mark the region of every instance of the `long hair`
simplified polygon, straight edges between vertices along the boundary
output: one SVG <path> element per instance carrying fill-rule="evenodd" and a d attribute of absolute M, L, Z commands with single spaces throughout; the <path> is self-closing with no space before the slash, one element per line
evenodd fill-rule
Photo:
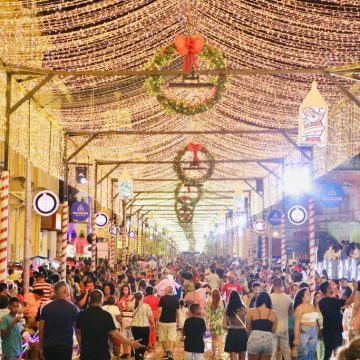
<path fill-rule="evenodd" d="M 268 309 L 272 309 L 272 301 L 270 296 L 267 292 L 263 291 L 259 294 L 259 295 L 256 300 L 256 307 L 259 307 L 265 304 Z"/>
<path fill-rule="evenodd" d="M 294 300 L 293 307 L 293 311 L 301 304 L 302 304 L 303 299 L 306 291 L 308 291 L 308 288 L 301 288 L 296 294 Z"/>
<path fill-rule="evenodd" d="M 120 297 L 124 296 L 124 288 L 128 288 L 129 292 L 128 293 L 129 296 L 131 293 L 131 289 L 129 285 L 126 284 L 122 286 L 120 290 Z"/>
<path fill-rule="evenodd" d="M 136 292 L 134 296 L 135 300 L 135 305 L 134 307 L 135 309 L 138 308 L 139 305 L 141 300 L 143 299 L 143 293 L 139 291 L 140 292 Z"/>
<path fill-rule="evenodd" d="M 351 341 L 349 345 L 341 348 L 337 350 L 337 354 L 335 358 L 335 360 L 358 360 L 360 355 L 360 336 L 352 341 Z"/>
<path fill-rule="evenodd" d="M 239 309 L 244 308 L 244 305 L 241 300 L 239 293 L 235 290 L 233 290 L 230 294 L 226 312 L 228 317 L 235 317 L 236 315 L 236 311 Z"/>
<path fill-rule="evenodd" d="M 212 309 L 217 309 L 219 306 L 221 299 L 221 295 L 219 289 L 216 288 L 212 290 L 211 295 L 211 305 Z"/>

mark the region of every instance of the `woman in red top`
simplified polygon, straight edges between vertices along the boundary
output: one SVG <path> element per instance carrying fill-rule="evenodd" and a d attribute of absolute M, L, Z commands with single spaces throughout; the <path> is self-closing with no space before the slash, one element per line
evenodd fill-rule
<path fill-rule="evenodd" d="M 159 306 L 160 298 L 154 295 L 154 288 L 151 286 L 147 286 L 145 290 L 146 297 L 145 295 L 143 302 L 149 305 L 152 311 L 154 318 L 154 323 L 156 323 L 158 316 L 158 308 Z M 150 352 L 151 351 L 155 350 L 156 332 L 156 328 L 152 325 L 151 324 L 150 331 L 149 342 L 148 347 Z"/>

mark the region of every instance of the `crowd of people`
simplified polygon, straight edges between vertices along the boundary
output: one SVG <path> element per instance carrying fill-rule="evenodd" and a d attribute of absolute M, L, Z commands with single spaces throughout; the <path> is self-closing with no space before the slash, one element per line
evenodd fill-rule
<path fill-rule="evenodd" d="M 144 359 L 146 352 L 150 353 L 161 347 L 163 360 L 181 359 L 190 360 L 202 360 L 206 350 L 215 360 L 229 353 L 230 360 L 273 360 L 277 359 L 328 360 L 333 356 L 340 360 L 360 360 L 360 282 L 347 279 L 329 279 L 325 271 L 316 276 L 315 292 L 311 292 L 308 280 L 309 269 L 307 265 L 294 264 L 282 269 L 278 266 L 262 266 L 257 262 L 252 266 L 236 258 L 211 258 L 204 255 L 194 256 L 187 255 L 169 259 L 153 256 L 146 258 L 133 257 L 125 264 L 118 263 L 115 268 L 110 268 L 106 261 L 101 262 L 94 273 L 89 270 L 89 264 L 83 262 L 67 268 L 67 280 L 62 282 L 55 268 L 40 267 L 30 273 L 31 292 L 23 295 L 21 275 L 10 267 L 8 283 L 0 283 L 0 325 L 2 344 L 2 360 L 26 359 L 67 360 L 78 358 L 82 360 Z M 172 354 L 175 348 L 184 349 L 180 356 Z"/>

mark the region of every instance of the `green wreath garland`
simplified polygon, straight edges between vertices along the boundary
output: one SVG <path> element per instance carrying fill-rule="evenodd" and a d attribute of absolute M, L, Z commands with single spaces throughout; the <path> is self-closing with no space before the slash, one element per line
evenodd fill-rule
<path fill-rule="evenodd" d="M 203 194 L 202 186 L 198 185 L 195 185 L 195 186 L 197 190 L 197 194 L 196 198 L 190 198 L 187 200 L 183 200 L 180 195 L 180 190 L 183 185 L 183 183 L 181 182 L 179 182 L 176 187 L 175 190 L 175 200 L 180 203 L 186 206 L 190 206 L 191 207 L 196 205 L 200 200 Z"/>
<path fill-rule="evenodd" d="M 186 146 L 178 150 L 177 154 L 174 160 L 174 169 L 177 175 L 181 182 L 190 184 L 192 186 L 197 186 L 202 184 L 206 181 L 212 176 L 215 166 L 214 159 L 213 155 L 209 152 L 205 146 L 202 146 L 201 150 L 199 150 L 200 153 L 205 154 L 206 158 L 209 162 L 209 167 L 206 173 L 202 176 L 198 178 L 194 178 L 188 177 L 186 175 L 182 169 L 180 161 L 187 151 L 187 146 Z"/>
<path fill-rule="evenodd" d="M 163 109 L 171 113 L 177 113 L 189 116 L 199 114 L 210 110 L 222 97 L 228 83 L 227 77 L 224 75 L 218 75 L 211 78 L 210 80 L 214 85 L 212 95 L 203 102 L 196 104 L 192 104 L 184 100 L 171 98 L 165 95 L 161 87 L 165 84 L 165 77 L 158 75 L 152 75 L 145 80 L 144 87 L 148 92 L 150 96 L 155 96 Z M 174 43 L 172 43 L 164 48 L 157 51 L 154 57 L 149 60 L 145 65 L 146 69 L 153 70 L 159 70 L 171 64 L 176 54 L 176 49 Z M 222 53 L 217 49 L 208 44 L 205 44 L 203 50 L 198 56 L 206 62 L 208 69 L 224 69 L 226 68 Z"/>
<path fill-rule="evenodd" d="M 191 223 L 193 218 L 194 214 L 195 207 L 193 206 L 184 205 L 181 203 L 177 201 L 175 201 L 175 213 L 176 213 L 179 224 L 187 224 Z M 188 216 L 185 220 L 181 215 L 181 207 L 183 207 L 186 206 L 190 211 L 188 212 Z M 178 206 L 179 204 L 180 206 L 180 207 Z"/>

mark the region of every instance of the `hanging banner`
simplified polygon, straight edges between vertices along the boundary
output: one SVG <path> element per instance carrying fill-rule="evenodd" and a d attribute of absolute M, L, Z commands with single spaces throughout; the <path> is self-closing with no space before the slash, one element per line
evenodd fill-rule
<path fill-rule="evenodd" d="M 46 190 L 38 192 L 35 197 L 33 202 L 34 210 L 40 215 L 46 217 L 44 216 L 49 216 L 55 213 L 57 210 L 59 206 L 59 200 L 58 196 L 54 193 L 50 191 Z"/>
<path fill-rule="evenodd" d="M 90 215 L 90 209 L 89 205 L 85 202 L 81 201 L 77 201 L 73 203 L 70 210 L 70 215 L 73 220 L 82 221 L 83 221 L 87 220 Z"/>
<path fill-rule="evenodd" d="M 299 107 L 299 116 L 298 139 L 298 145 L 307 146 L 326 146 L 327 140 L 328 112 L 328 105 L 317 88 L 317 84 L 314 80 L 312 84 L 311 89 Z"/>
<path fill-rule="evenodd" d="M 131 178 L 129 173 L 125 170 L 124 170 L 118 180 L 118 184 L 119 198 L 122 200 L 128 200 L 133 198 L 133 181 Z"/>
<path fill-rule="evenodd" d="M 291 207 L 288 212 L 288 218 L 291 223 L 295 225 L 301 225 L 305 223 L 307 219 L 308 216 L 307 211 L 304 207 L 299 205 L 294 205 L 296 206 Z"/>
<path fill-rule="evenodd" d="M 343 202 L 345 198 L 345 192 L 344 190 L 339 184 L 335 183 L 327 183 L 322 186 L 322 187 L 320 191 L 320 196 L 319 194 L 321 204 L 325 207 L 334 208 L 336 208 L 340 206 Z"/>
<path fill-rule="evenodd" d="M 274 226 L 280 225 L 281 224 L 281 220 L 282 212 L 279 210 L 272 210 L 269 214 L 268 219 L 269 223 Z"/>

